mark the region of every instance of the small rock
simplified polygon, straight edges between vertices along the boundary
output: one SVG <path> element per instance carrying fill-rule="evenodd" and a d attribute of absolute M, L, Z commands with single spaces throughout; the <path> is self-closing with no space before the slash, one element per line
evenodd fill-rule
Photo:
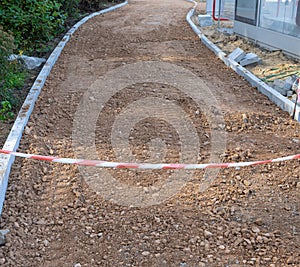
<path fill-rule="evenodd" d="M 49 245 L 49 241 L 48 240 L 44 240 L 43 242 L 46 247 Z"/>
<path fill-rule="evenodd" d="M 242 114 L 242 118 L 244 123 L 248 123 L 248 119 L 246 114 Z"/>
<path fill-rule="evenodd" d="M 76 263 L 75 262 L 74 267 L 81 267 L 81 264 L 80 263 Z"/>
<path fill-rule="evenodd" d="M 225 246 L 223 245 L 221 245 L 218 247 L 222 250 L 226 249 L 225 248 Z"/>
<path fill-rule="evenodd" d="M 242 238 L 237 238 L 237 239 L 234 243 L 234 245 L 235 247 L 239 245 L 243 240 Z"/>
<path fill-rule="evenodd" d="M 41 225 L 46 225 L 46 221 L 44 219 L 40 219 L 40 220 L 36 222 L 36 224 Z"/>
<path fill-rule="evenodd" d="M 243 181 L 243 182 L 245 186 L 251 186 L 252 183 L 250 181 L 246 180 Z"/>
<path fill-rule="evenodd" d="M 232 252 L 228 249 L 227 248 L 224 252 L 227 254 L 231 253 Z"/>
<path fill-rule="evenodd" d="M 296 138 L 294 138 L 293 137 L 292 142 L 299 144 L 300 142 L 300 140 Z"/>
<path fill-rule="evenodd" d="M 27 126 L 26 126 L 24 131 L 26 135 L 30 135 L 31 129 Z"/>
<path fill-rule="evenodd" d="M 0 246 L 5 245 L 6 241 L 6 236 L 9 232 L 9 230 L 7 229 L 3 229 L 5 230 L 0 230 Z"/>
<path fill-rule="evenodd" d="M 100 238 L 103 236 L 103 233 L 101 232 L 96 235 Z"/>
<path fill-rule="evenodd" d="M 292 264 L 297 263 L 294 258 L 293 256 L 289 256 L 287 260 L 286 261 L 287 264 Z"/>
<path fill-rule="evenodd" d="M 207 237 L 211 237 L 213 234 L 210 232 L 206 230 L 204 230 L 204 236 Z"/>
<path fill-rule="evenodd" d="M 150 252 L 149 251 L 146 251 L 142 252 L 142 255 L 145 256 L 149 256 L 150 254 Z"/>
<path fill-rule="evenodd" d="M 187 247 L 182 250 L 185 252 L 189 252 L 187 253 L 191 252 L 191 249 L 189 247 Z"/>
<path fill-rule="evenodd" d="M 262 233 L 262 235 L 264 235 L 265 237 L 269 237 L 273 236 L 269 233 Z"/>
<path fill-rule="evenodd" d="M 158 223 L 162 222 L 161 221 L 159 217 L 155 217 L 155 221 Z"/>
<path fill-rule="evenodd" d="M 260 233 L 260 229 L 258 227 L 254 226 L 253 225 L 252 230 L 254 233 Z"/>
<path fill-rule="evenodd" d="M 263 239 L 262 236 L 257 236 L 257 238 L 256 238 L 259 243 L 263 243 Z"/>
<path fill-rule="evenodd" d="M 143 187 L 143 189 L 145 193 L 149 193 L 149 188 L 147 187 Z"/>
<path fill-rule="evenodd" d="M 230 35 L 229 37 L 230 41 L 237 41 L 238 39 L 237 35 Z"/>
<path fill-rule="evenodd" d="M 246 238 L 244 238 L 244 241 L 249 245 L 251 245 L 251 240 L 250 240 Z"/>
<path fill-rule="evenodd" d="M 264 223 L 263 222 L 262 218 L 257 218 L 255 221 L 256 224 L 260 226 Z"/>

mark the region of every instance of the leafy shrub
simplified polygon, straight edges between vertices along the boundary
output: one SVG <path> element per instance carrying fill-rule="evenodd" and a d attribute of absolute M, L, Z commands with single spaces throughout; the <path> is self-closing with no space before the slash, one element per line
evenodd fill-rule
<path fill-rule="evenodd" d="M 62 7 L 61 6 L 62 10 L 68 14 L 68 16 L 73 17 L 77 15 L 78 13 L 78 9 L 79 1 L 81 0 L 57 0 L 61 3 Z"/>
<path fill-rule="evenodd" d="M 24 69 L 20 66 L 18 62 L 14 62 L 10 64 L 10 68 L 8 72 L 6 74 L 0 88 L 0 100 L 6 100 L 10 102 L 13 106 L 19 104 L 19 99 L 16 97 L 15 90 L 20 89 L 24 86 L 24 83 L 27 76 L 27 74 Z"/>
<path fill-rule="evenodd" d="M 100 10 L 101 9 L 109 2 L 113 3 L 117 2 L 121 2 L 124 0 L 105 0 L 107 1 L 99 0 L 80 0 L 79 3 L 79 7 L 81 11 L 91 12 Z"/>
<path fill-rule="evenodd" d="M 5 101 L 1 101 L 0 110 L 0 121 L 5 121 L 5 120 L 13 118 L 14 114 L 11 110 L 12 110 L 12 106 L 10 102 L 6 100 Z"/>
<path fill-rule="evenodd" d="M 7 72 L 9 67 L 9 63 L 7 60 L 8 56 L 12 53 L 15 47 L 14 44 L 14 40 L 12 36 L 4 31 L 2 27 L 0 25 L 0 86 L 3 81 L 3 78 L 6 73 Z"/>
<path fill-rule="evenodd" d="M 67 15 L 60 9 L 62 4 L 54 0 L 1 0 L 0 19 L 0 25 L 2 25 L 5 31 L 11 31 L 13 34 L 18 48 L 26 50 L 39 48 L 59 33 L 64 30 L 64 23 Z"/>
<path fill-rule="evenodd" d="M 18 98 L 15 96 L 14 91 L 15 89 L 23 87 L 26 76 L 26 73 L 22 69 L 18 62 L 10 62 L 7 60 L 9 55 L 13 52 L 14 48 L 14 41 L 13 37 L 9 34 L 3 31 L 3 30 L 0 26 L 0 120 L 5 120 L 10 118 L 13 116 L 12 109 L 14 105 L 18 104 Z"/>
<path fill-rule="evenodd" d="M 35 51 L 38 52 L 45 52 L 49 50 L 51 46 L 49 42 L 60 33 L 64 31 L 64 25 L 68 15 L 72 19 L 77 18 L 79 11 L 90 12 L 101 9 L 107 2 L 118 2 L 121 0 L 109 0 L 105 1 L 101 0 L 1 0 L 0 9 L 0 120 L 7 120 L 13 116 L 12 111 L 19 102 L 16 96 L 16 89 L 23 87 L 27 74 L 17 62 L 8 62 L 7 57 L 17 49 L 29 52 Z"/>

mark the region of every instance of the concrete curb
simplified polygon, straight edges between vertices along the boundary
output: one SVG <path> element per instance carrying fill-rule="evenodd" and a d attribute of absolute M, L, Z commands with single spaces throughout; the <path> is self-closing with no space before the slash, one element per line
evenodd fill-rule
<path fill-rule="evenodd" d="M 237 73 L 248 81 L 252 86 L 257 88 L 260 92 L 267 96 L 269 99 L 283 110 L 288 112 L 292 116 L 295 104 L 295 103 L 286 98 L 279 93 L 274 89 L 262 81 L 249 71 L 233 60 L 228 57 L 224 52 L 208 39 L 201 31 L 193 22 L 191 18 L 194 14 L 197 3 L 193 1 L 189 1 L 195 4 L 194 8 L 189 11 L 186 17 L 187 21 L 193 30 L 198 36 L 201 40 L 210 50 L 214 52 L 216 56 L 222 60 L 225 64 L 231 68 Z M 300 122 L 300 108 L 298 105 L 296 109 L 295 119 Z"/>
<path fill-rule="evenodd" d="M 23 104 L 12 128 L 3 147 L 3 150 L 16 151 L 19 145 L 20 140 L 22 136 L 23 131 L 28 121 L 34 107 L 36 101 L 41 91 L 50 72 L 60 55 L 63 49 L 70 38 L 80 26 L 92 18 L 99 15 L 115 10 L 124 6 L 128 4 L 128 0 L 122 3 L 100 11 L 93 13 L 87 16 L 74 25 L 66 34 L 51 54 L 39 74 L 29 92 Z M 14 156 L 8 156 L 0 155 L 0 215 L 1 215 L 6 193 L 10 171 L 15 158 Z"/>

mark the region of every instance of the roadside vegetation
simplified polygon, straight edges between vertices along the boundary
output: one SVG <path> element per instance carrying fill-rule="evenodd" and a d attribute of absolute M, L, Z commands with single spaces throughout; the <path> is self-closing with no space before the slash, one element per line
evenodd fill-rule
<path fill-rule="evenodd" d="M 91 0 L 1 0 L 0 5 L 0 121 L 5 121 L 14 118 L 14 112 L 21 103 L 17 92 L 22 89 L 30 73 L 17 61 L 9 61 L 8 58 L 11 54 L 42 56 L 52 50 L 54 44 L 53 40 L 66 31 L 67 25 L 71 24 L 89 12 L 100 9 L 110 2 L 115 1 Z"/>

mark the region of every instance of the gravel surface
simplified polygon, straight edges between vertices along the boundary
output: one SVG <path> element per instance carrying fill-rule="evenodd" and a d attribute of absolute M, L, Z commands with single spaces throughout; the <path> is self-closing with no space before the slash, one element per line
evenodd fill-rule
<path fill-rule="evenodd" d="M 212 172 L 196 171 L 181 189 L 160 203 L 143 207 L 123 205 L 112 191 L 111 201 L 101 193 L 101 183 L 95 184 L 99 170 L 34 161 L 17 159 L 12 170 L 5 204 L 1 220 L 1 229 L 10 229 L 6 244 L 0 247 L 0 266 L 278 266 L 300 266 L 300 196 L 299 161 L 294 161 L 237 169 L 222 169 L 216 174 Z M 74 145 L 74 133 L 76 129 L 76 116 L 83 115 L 78 111 L 83 104 L 92 105 L 106 96 L 110 96 L 100 110 L 86 117 L 87 130 L 92 117 L 97 117 L 92 138 L 86 133 L 86 139 L 94 139 L 96 154 L 90 157 L 108 160 L 119 160 L 116 156 L 120 151 L 114 150 L 110 135 L 118 119 L 130 104 L 138 108 L 132 112 L 137 117 L 143 113 L 143 106 L 139 106 L 140 99 L 163 99 L 167 104 L 156 105 L 158 111 L 173 105 L 181 109 L 194 126 L 199 140 L 198 162 L 208 162 L 214 151 L 213 138 L 217 128 L 225 132 L 226 146 L 222 153 L 217 155 L 220 161 L 244 161 L 271 158 L 299 153 L 300 147 L 299 125 L 220 61 L 202 44 L 186 23 L 185 16 L 191 5 L 185 1 L 157 0 L 132 0 L 129 5 L 119 10 L 93 19 L 82 26 L 67 45 L 52 72 L 40 96 L 21 142 L 19 151 L 67 157 L 76 157 L 80 153 L 93 151 L 88 147 L 83 151 Z M 154 116 L 139 121 L 129 130 L 128 145 L 137 161 L 150 162 L 157 155 L 156 161 L 179 162 L 181 155 L 180 128 Z M 177 88 L 174 83 L 162 84 L 151 77 L 143 82 L 129 83 L 134 80 L 134 73 L 127 71 L 132 64 L 156 60 L 158 67 L 174 65 L 169 74 L 158 69 L 156 75 L 161 79 L 174 74 L 174 81 L 184 73 L 192 74 L 201 90 L 210 89 L 211 97 L 208 93 L 202 107 L 194 99 Z M 145 194 L 152 193 L 157 185 L 170 178 L 174 171 L 144 171 L 110 170 L 105 174 L 126 185 L 143 189 Z M 110 81 L 129 84 L 115 94 L 109 85 L 101 91 L 101 86 L 108 85 Z M 224 123 L 215 126 L 210 120 L 210 109 L 215 110 L 213 119 L 222 116 Z M 137 74 L 144 72 L 145 77 L 153 72 L 149 69 L 136 69 Z M 121 78 L 109 76 L 115 71 L 121 73 L 126 71 Z M 207 105 L 213 97 L 218 106 L 212 107 Z M 86 94 L 96 86 L 98 95 Z M 173 117 L 177 117 L 180 109 L 173 108 Z M 95 177 L 86 176 L 85 172 L 95 172 Z M 191 79 L 186 82 L 191 87 Z"/>

